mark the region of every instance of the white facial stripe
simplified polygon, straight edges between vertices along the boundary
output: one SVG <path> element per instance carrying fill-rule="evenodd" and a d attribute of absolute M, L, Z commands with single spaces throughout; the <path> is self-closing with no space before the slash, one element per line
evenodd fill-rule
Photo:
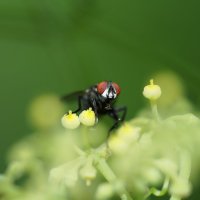
<path fill-rule="evenodd" d="M 107 98 L 108 92 L 108 87 L 102 94 L 103 97 Z"/>
<path fill-rule="evenodd" d="M 117 95 L 115 94 L 111 94 L 110 93 L 109 98 L 116 98 Z"/>
<path fill-rule="evenodd" d="M 106 97 L 111 98 L 116 98 L 117 94 L 116 96 L 116 93 L 110 93 L 112 92 L 108 93 L 108 87 L 102 94 L 103 97 L 108 98 Z"/>

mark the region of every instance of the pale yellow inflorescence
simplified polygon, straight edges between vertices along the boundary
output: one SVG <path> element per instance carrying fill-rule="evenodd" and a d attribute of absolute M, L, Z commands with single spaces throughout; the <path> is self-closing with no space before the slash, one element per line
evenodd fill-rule
<path fill-rule="evenodd" d="M 144 97 L 145 97 L 150 100 L 153 101 L 158 100 L 156 99 L 160 98 L 161 94 L 161 89 L 159 85 L 155 85 L 153 81 L 153 79 L 150 80 L 150 85 L 145 86 L 143 92 Z"/>
<path fill-rule="evenodd" d="M 133 143 L 137 141 L 140 135 L 140 130 L 142 130 L 138 127 L 134 127 L 129 124 L 130 123 L 125 123 L 122 127 L 118 129 L 117 133 L 112 135 L 109 140 L 109 148 L 115 153 L 120 154 L 125 152 Z"/>
<path fill-rule="evenodd" d="M 79 114 L 79 119 L 82 124 L 86 126 L 93 126 L 95 123 L 95 114 L 93 110 L 91 109 L 93 108 L 90 108 L 87 110 L 82 111 L 80 115 Z"/>
<path fill-rule="evenodd" d="M 69 113 L 64 115 L 61 120 L 63 126 L 68 129 L 75 129 L 80 125 L 80 121 L 78 116 L 74 113 L 71 112 L 73 111 L 69 111 Z"/>

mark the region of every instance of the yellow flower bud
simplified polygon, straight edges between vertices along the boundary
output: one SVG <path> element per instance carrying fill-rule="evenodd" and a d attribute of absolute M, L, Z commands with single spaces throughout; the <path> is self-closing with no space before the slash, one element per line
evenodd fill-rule
<path fill-rule="evenodd" d="M 118 129 L 117 134 L 121 139 L 128 143 L 135 141 L 137 141 L 140 135 L 141 128 L 139 127 L 135 127 L 131 125 L 128 123 L 124 123 L 123 126 L 122 126 Z"/>
<path fill-rule="evenodd" d="M 127 149 L 127 144 L 123 141 L 121 137 L 118 136 L 120 135 L 112 135 L 109 139 L 108 143 L 109 147 L 111 150 L 113 152 L 117 154 L 121 154 L 125 152 Z"/>
<path fill-rule="evenodd" d="M 65 114 L 62 118 L 61 120 L 62 124 L 65 128 L 72 129 L 76 129 L 80 124 L 79 117 L 75 114 L 71 112 L 73 111 L 69 111 L 69 114 Z"/>
<path fill-rule="evenodd" d="M 79 114 L 79 118 L 80 122 L 86 126 L 93 126 L 95 123 L 95 114 L 93 110 L 91 109 L 93 108 L 90 108 L 87 110 L 82 111 L 80 115 Z"/>
<path fill-rule="evenodd" d="M 140 130 L 142 130 L 138 127 L 134 127 L 129 124 L 130 123 L 125 123 L 124 125 L 119 128 L 116 134 L 111 136 L 108 141 L 109 147 L 112 151 L 113 152 L 118 154 L 122 154 L 126 152 L 130 146 L 132 146 L 138 139 L 140 135 Z"/>
<path fill-rule="evenodd" d="M 147 98 L 151 100 L 157 100 L 161 95 L 161 89 L 159 85 L 154 85 L 153 80 L 154 79 L 150 80 L 150 85 L 145 86 L 143 91 L 143 95 Z"/>

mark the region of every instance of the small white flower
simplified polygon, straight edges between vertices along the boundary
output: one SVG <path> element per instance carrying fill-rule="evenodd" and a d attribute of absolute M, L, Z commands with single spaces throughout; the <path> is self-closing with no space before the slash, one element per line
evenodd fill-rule
<path fill-rule="evenodd" d="M 79 117 L 75 114 L 71 112 L 73 111 L 69 111 L 69 114 L 65 114 L 62 118 L 61 120 L 62 124 L 65 128 L 72 129 L 76 129 L 80 124 Z"/>
<path fill-rule="evenodd" d="M 93 108 L 90 108 L 87 110 L 82 111 L 80 115 L 79 114 L 79 119 L 82 124 L 86 126 L 93 126 L 95 123 L 95 114 L 93 110 L 91 109 Z"/>
<path fill-rule="evenodd" d="M 154 79 L 150 80 L 150 85 L 145 86 L 143 91 L 143 95 L 147 98 L 153 101 L 158 99 L 161 95 L 161 89 L 159 85 L 154 85 L 153 80 Z"/>

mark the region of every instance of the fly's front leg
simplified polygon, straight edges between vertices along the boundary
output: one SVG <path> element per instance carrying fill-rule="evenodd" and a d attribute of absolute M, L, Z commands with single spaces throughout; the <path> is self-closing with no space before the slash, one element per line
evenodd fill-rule
<path fill-rule="evenodd" d="M 117 128 L 120 124 L 121 123 L 123 122 L 126 116 L 127 110 L 127 108 L 125 107 L 120 107 L 122 108 L 114 109 L 114 108 L 107 113 L 115 120 L 115 122 L 109 130 L 108 132 L 106 144 L 108 153 L 109 156 L 110 154 L 109 145 L 108 140 L 110 136 L 112 131 Z M 119 112 L 123 112 L 121 118 L 120 117 L 118 114 Z"/>
<path fill-rule="evenodd" d="M 115 120 L 115 122 L 109 130 L 108 133 L 108 138 L 109 138 L 112 131 L 117 128 L 120 124 L 121 123 L 123 122 L 126 116 L 127 110 L 127 108 L 126 107 L 122 107 L 117 109 L 112 109 L 111 112 L 110 110 L 108 114 Z M 122 112 L 123 112 L 121 118 L 120 117 L 118 114 L 118 113 Z"/>
<path fill-rule="evenodd" d="M 122 123 L 125 119 L 127 112 L 127 107 L 125 106 L 120 108 L 115 109 L 115 112 L 119 113 L 122 112 L 121 118 L 119 118 Z"/>

